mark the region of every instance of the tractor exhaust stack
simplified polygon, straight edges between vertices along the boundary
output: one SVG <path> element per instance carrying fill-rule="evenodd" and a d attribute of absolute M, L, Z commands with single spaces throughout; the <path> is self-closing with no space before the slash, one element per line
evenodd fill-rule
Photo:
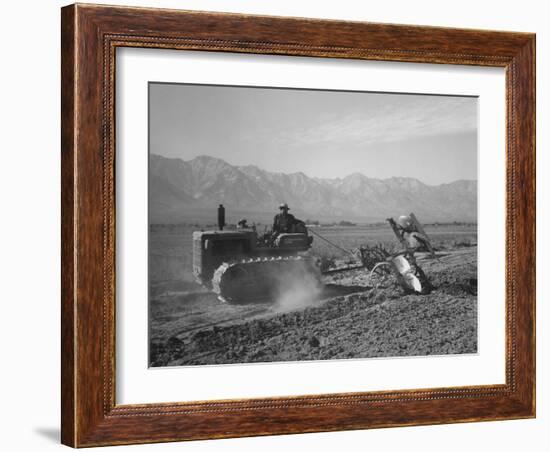
<path fill-rule="evenodd" d="M 221 232 L 226 224 L 225 221 L 225 209 L 223 205 L 221 203 L 218 208 L 218 227 Z"/>

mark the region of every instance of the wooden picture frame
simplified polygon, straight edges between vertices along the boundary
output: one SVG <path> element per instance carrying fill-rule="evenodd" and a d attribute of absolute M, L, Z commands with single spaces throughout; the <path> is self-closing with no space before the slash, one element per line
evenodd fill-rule
<path fill-rule="evenodd" d="M 75 4 L 62 8 L 62 361 L 62 443 L 76 447 L 187 440 L 477 421 L 528 418 L 535 417 L 535 38 L 534 34 L 306 19 Z M 307 396 L 118 406 L 115 402 L 115 157 L 114 110 L 115 51 L 119 46 L 303 56 L 502 67 L 506 69 L 506 383 L 501 385 L 334 394 Z"/>

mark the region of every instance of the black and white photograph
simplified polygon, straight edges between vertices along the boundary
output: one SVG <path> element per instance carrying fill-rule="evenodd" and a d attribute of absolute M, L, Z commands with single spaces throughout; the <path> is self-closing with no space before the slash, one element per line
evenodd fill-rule
<path fill-rule="evenodd" d="M 32 1 L 3 3 L 3 84 L 2 263 L 2 450 L 13 452 L 61 452 L 69 449 L 116 447 L 115 452 L 218 452 L 343 451 L 466 452 L 486 447 L 497 452 L 547 452 L 550 427 L 550 337 L 545 324 L 550 318 L 550 233 L 550 151 L 550 57 L 550 31 L 546 2 L 463 2 L 443 9 L 437 0 L 415 2 L 186 0 Z"/>
<path fill-rule="evenodd" d="M 152 367 L 473 354 L 477 352 L 477 160 L 478 134 L 477 97 L 460 96 L 158 83 L 149 83 L 149 360 Z"/>

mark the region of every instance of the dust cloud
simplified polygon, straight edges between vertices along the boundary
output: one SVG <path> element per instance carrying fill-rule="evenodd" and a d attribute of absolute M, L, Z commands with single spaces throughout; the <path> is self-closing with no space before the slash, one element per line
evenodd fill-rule
<path fill-rule="evenodd" d="M 322 285 L 319 274 L 308 265 L 298 268 L 294 268 L 293 271 L 287 271 L 277 276 L 278 287 L 274 309 L 280 312 L 285 312 L 304 308 L 310 306 L 319 304 L 322 291 Z"/>

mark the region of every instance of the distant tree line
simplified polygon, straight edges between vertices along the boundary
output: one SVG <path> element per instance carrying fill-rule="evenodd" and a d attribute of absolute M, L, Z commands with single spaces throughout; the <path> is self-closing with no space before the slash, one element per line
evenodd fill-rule
<path fill-rule="evenodd" d="M 197 230 L 208 230 L 217 229 L 217 224 L 213 223 L 183 222 L 178 223 L 154 223 L 150 224 L 150 229 L 175 230 L 183 228 L 193 228 Z M 342 220 L 338 222 L 321 222 L 321 221 L 307 218 L 305 221 L 306 225 L 328 227 L 354 227 L 359 225 L 357 223 L 346 220 Z M 467 221 L 449 221 L 445 222 L 422 222 L 424 226 L 440 227 L 449 226 L 477 226 L 477 222 Z M 387 225 L 387 221 L 378 221 L 380 222 L 361 223 L 360 226 L 378 227 Z M 229 223 L 224 226 L 228 229 L 236 229 L 237 225 L 233 223 Z M 260 222 L 253 222 L 258 227 L 263 227 L 264 223 Z"/>
<path fill-rule="evenodd" d="M 306 225 L 319 226 L 340 226 L 344 227 L 357 226 L 357 223 L 354 223 L 350 221 L 344 220 L 337 222 L 322 223 L 318 220 L 316 220 L 306 219 L 305 221 Z"/>

